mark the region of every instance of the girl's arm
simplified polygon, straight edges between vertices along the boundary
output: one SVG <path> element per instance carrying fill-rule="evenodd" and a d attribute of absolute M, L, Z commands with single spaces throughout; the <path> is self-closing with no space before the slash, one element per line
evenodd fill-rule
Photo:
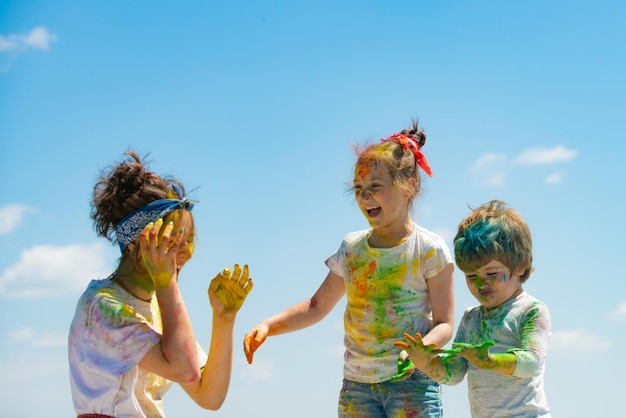
<path fill-rule="evenodd" d="M 196 341 L 191 323 L 183 300 L 178 287 L 177 280 L 173 279 L 167 287 L 157 290 L 156 293 L 162 318 L 163 332 L 160 343 L 154 346 L 142 359 L 138 364 L 143 368 L 163 377 L 176 382 L 187 383 L 196 381 L 200 378 L 199 366 L 197 360 L 197 352 Z"/>
<path fill-rule="evenodd" d="M 201 371 L 200 380 L 189 384 L 181 384 L 181 386 L 192 399 L 202 408 L 217 411 L 222 405 L 226 397 L 230 382 L 232 367 L 233 343 L 233 337 L 236 314 L 254 286 L 248 274 L 248 266 L 244 264 L 243 271 L 237 263 L 231 276 L 230 269 L 226 269 L 212 280 L 208 293 L 213 312 L 211 340 L 207 361 Z"/>
<path fill-rule="evenodd" d="M 314 295 L 309 299 L 299 303 L 289 308 L 282 312 L 262 321 L 249 332 L 246 335 L 244 339 L 244 349 L 247 360 L 251 365 L 254 353 L 260 346 L 268 336 L 278 335 L 295 331 L 308 327 L 322 320 L 333 308 L 346 292 L 343 278 L 330 271 L 325 279 Z"/>
<path fill-rule="evenodd" d="M 200 380 L 190 384 L 185 384 L 181 383 L 181 386 L 190 397 L 202 408 L 215 411 L 221 407 L 226 397 L 230 382 L 232 367 L 232 361 L 235 315 L 234 313 L 220 314 L 214 310 L 213 314 L 211 340 L 207 361 L 201 371 Z"/>
<path fill-rule="evenodd" d="M 169 222 L 164 226 L 162 218 L 146 226 L 138 239 L 140 259 L 143 266 L 152 283 L 158 301 L 163 329 L 161 341 L 150 350 L 139 363 L 141 367 L 163 377 L 178 382 L 188 383 L 198 380 L 200 375 L 197 354 L 196 341 L 191 323 L 181 294 L 178 285 L 177 249 L 181 242 L 182 234 L 178 233 L 172 238 L 173 222 Z M 158 240 L 158 233 L 163 228 L 163 234 Z M 174 247 L 169 252 L 170 244 Z"/>
<path fill-rule="evenodd" d="M 453 279 L 454 267 L 451 262 L 440 272 L 435 276 L 427 280 L 432 309 L 433 323 L 433 329 L 423 337 L 423 344 L 427 346 L 433 345 L 439 349 L 449 342 L 452 337 L 454 329 L 454 284 Z"/>

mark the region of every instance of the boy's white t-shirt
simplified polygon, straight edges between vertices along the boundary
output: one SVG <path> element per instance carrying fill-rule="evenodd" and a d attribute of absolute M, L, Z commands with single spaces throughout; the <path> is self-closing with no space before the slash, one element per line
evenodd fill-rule
<path fill-rule="evenodd" d="M 517 366 L 513 375 L 509 376 L 478 368 L 462 358 L 447 361 L 449 375 L 442 383 L 453 384 L 460 383 L 467 372 L 468 394 L 473 418 L 484 418 L 503 416 L 514 418 L 536 417 L 549 418 L 550 414 L 544 387 L 545 362 L 551 330 L 551 320 L 549 310 L 545 304 L 523 291 L 520 295 L 495 308 L 486 308 L 479 305 L 466 309 L 459 325 L 454 341 L 459 343 L 480 344 L 492 340 L 496 344 L 488 349 L 492 353 L 512 352 L 517 358 Z"/>

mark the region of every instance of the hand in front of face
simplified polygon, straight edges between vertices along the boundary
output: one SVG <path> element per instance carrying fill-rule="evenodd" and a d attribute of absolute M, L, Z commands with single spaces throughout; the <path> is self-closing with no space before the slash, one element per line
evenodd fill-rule
<path fill-rule="evenodd" d="M 446 360 L 454 358 L 462 357 L 466 358 L 469 362 L 482 369 L 489 369 L 493 364 L 493 360 L 488 349 L 496 344 L 492 341 L 487 341 L 480 344 L 455 343 L 451 344 L 453 348 L 448 350 L 443 350 L 444 356 L 442 360 Z"/>
<path fill-rule="evenodd" d="M 167 225 L 163 225 L 163 219 L 158 219 L 157 221 L 149 223 L 142 231 L 138 240 L 141 261 L 152 281 L 155 289 L 160 289 L 168 286 L 177 273 L 176 257 L 177 253 L 177 248 L 181 238 L 181 233 L 172 238 L 173 223 L 169 222 Z M 158 233 L 163 230 L 162 234 Z"/>
<path fill-rule="evenodd" d="M 253 287 L 252 279 L 249 276 L 248 266 L 244 264 L 243 271 L 239 265 L 235 263 L 234 270 L 231 275 L 230 269 L 226 268 L 213 279 L 208 290 L 209 299 L 214 310 L 221 314 L 236 314 L 240 308 Z"/>
<path fill-rule="evenodd" d="M 250 365 L 253 361 L 253 356 L 257 349 L 263 344 L 266 339 L 268 335 L 269 329 L 267 325 L 261 323 L 256 326 L 249 332 L 245 335 L 244 342 L 244 352 L 247 360 Z"/>
<path fill-rule="evenodd" d="M 414 338 L 409 333 L 404 333 L 405 341 L 397 341 L 393 345 L 407 351 L 412 361 L 423 371 L 436 355 L 442 351 L 438 349 L 437 351 L 435 342 L 424 346 L 421 334 L 417 332 Z"/>

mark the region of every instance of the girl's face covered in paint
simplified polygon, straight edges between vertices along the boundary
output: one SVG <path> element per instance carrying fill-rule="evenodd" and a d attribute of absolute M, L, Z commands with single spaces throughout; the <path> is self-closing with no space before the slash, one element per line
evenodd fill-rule
<path fill-rule="evenodd" d="M 384 165 L 372 160 L 367 160 L 359 163 L 356 167 L 353 186 L 356 201 L 361 211 L 368 221 L 371 227 L 374 228 L 390 226 L 399 222 L 405 222 L 408 209 L 408 196 L 399 188 L 394 186 L 393 180 L 389 171 Z"/>
<path fill-rule="evenodd" d="M 173 212 L 166 217 L 166 221 L 172 220 L 174 223 L 174 229 L 180 236 L 174 241 L 173 241 L 171 250 L 176 251 L 177 255 L 175 260 L 179 271 L 189 259 L 193 256 L 195 233 L 195 229 L 192 216 L 190 212 L 182 210 L 178 210 Z"/>
<path fill-rule="evenodd" d="M 483 306 L 490 308 L 498 307 L 512 298 L 520 294 L 522 290 L 520 276 L 524 272 L 516 272 L 516 274 L 511 274 L 510 270 L 504 265 L 496 260 L 493 260 L 476 271 L 465 273 L 467 285 L 471 293 L 479 302 Z"/>

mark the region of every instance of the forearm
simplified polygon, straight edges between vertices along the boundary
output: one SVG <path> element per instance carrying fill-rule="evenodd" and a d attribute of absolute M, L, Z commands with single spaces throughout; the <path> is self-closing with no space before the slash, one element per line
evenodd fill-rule
<path fill-rule="evenodd" d="M 192 385 L 188 385 L 182 386 L 185 390 L 199 406 L 205 409 L 216 411 L 221 407 L 226 397 L 230 382 L 232 370 L 233 345 L 235 317 L 234 313 L 221 315 L 214 311 L 213 315 L 211 341 L 207 360 L 202 370 L 200 380 Z"/>
<path fill-rule="evenodd" d="M 315 324 L 325 317 L 328 312 L 320 311 L 316 305 L 310 300 L 306 300 L 295 305 L 278 314 L 261 321 L 268 327 L 268 336 L 279 335 L 299 330 Z"/>
<path fill-rule="evenodd" d="M 517 364 L 517 359 L 514 353 L 497 353 L 495 354 L 490 354 L 484 358 L 479 358 L 467 357 L 468 361 L 478 367 L 484 370 L 489 370 L 504 375 L 512 375 L 516 368 Z"/>
<path fill-rule="evenodd" d="M 163 333 L 161 341 L 161 348 L 164 359 L 172 366 L 178 368 L 183 377 L 182 380 L 193 381 L 197 380 L 199 376 L 199 366 L 197 360 L 196 342 L 192 326 L 183 300 L 178 287 L 176 280 L 172 280 L 168 286 L 156 292 L 162 319 Z"/>
<path fill-rule="evenodd" d="M 430 345 L 435 344 L 435 348 L 442 349 L 451 339 L 453 334 L 453 330 L 454 324 L 450 322 L 444 322 L 436 325 L 424 336 L 422 340 L 424 345 Z"/>

